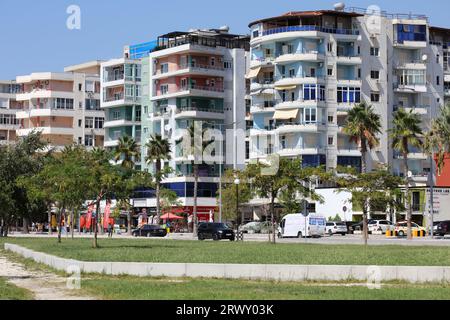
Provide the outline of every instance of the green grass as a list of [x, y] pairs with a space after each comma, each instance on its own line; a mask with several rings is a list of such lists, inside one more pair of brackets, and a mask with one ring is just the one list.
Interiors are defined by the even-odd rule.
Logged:
[[365, 286], [347, 286], [337, 283], [328, 284], [310, 283], [281, 283], [275, 282], [205, 279], [168, 279], [140, 278], [125, 276], [119, 277], [89, 276], [82, 280], [82, 289], [93, 295], [110, 300], [126, 300], [130, 299], [137, 300], [386, 300], [446, 300], [450, 299], [450, 285], [433, 285], [383, 284], [380, 290], [372, 290]]
[[33, 297], [31, 293], [25, 289], [19, 288], [12, 284], [8, 283], [7, 283], [6, 279], [0, 277], [0, 300], [29, 300], [33, 299]]
[[55, 239], [43, 238], [10, 238], [0, 240], [0, 245], [5, 242], [15, 243], [37, 251], [52, 254], [57, 256], [85, 261], [149, 262], [198, 263], [272, 264], [310, 264], [333, 265], [392, 265], [425, 266], [450, 266], [450, 247], [435, 247], [427, 246], [421, 247], [387, 246], [332, 245], [296, 244], [276, 244], [250, 242], [242, 243], [163, 240], [141, 239], [99, 239], [101, 248], [92, 250], [90, 239], [64, 239], [60, 245]]

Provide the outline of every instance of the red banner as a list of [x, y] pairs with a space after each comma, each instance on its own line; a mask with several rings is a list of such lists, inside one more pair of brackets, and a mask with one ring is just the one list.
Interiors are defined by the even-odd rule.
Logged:
[[103, 222], [103, 226], [106, 230], [107, 229], [110, 222], [111, 207], [111, 203], [107, 203], [105, 209]]

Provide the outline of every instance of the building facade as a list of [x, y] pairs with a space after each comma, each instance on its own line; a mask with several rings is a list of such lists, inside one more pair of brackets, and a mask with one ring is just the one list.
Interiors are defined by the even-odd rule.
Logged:
[[58, 151], [68, 145], [75, 144], [85, 145], [87, 148], [104, 146], [104, 113], [100, 109], [100, 81], [99, 77], [100, 61], [94, 61], [65, 68], [63, 73], [48, 72], [44, 73], [35, 73], [25, 76], [18, 76], [16, 81], [20, 88], [15, 100], [21, 105], [21, 110], [16, 112], [16, 118], [20, 121], [16, 136], [23, 137], [34, 131], [38, 131], [42, 133], [44, 139], [48, 141], [50, 146]]
[[[194, 158], [184, 149], [180, 139], [195, 123], [201, 124], [200, 133], [204, 134], [206, 129], [215, 130], [225, 136], [222, 142], [215, 136], [213, 156], [209, 159], [201, 159], [199, 165], [198, 210], [200, 220], [209, 219], [209, 213], [216, 210], [219, 178], [225, 167], [243, 168], [245, 164], [246, 94], [246, 82], [245, 78], [249, 37], [229, 34], [228, 28], [206, 30], [194, 30], [187, 32], [175, 32], [160, 36], [156, 47], [148, 57], [142, 59], [143, 86], [142, 113], [142, 169], [153, 172], [154, 164], [146, 162], [147, 150], [145, 145], [155, 133], [171, 141], [171, 158], [165, 165], [170, 167], [173, 173], [163, 182], [163, 186], [176, 192], [185, 211], [192, 214], [194, 182], [193, 169]], [[154, 200], [149, 197], [146, 201], [142, 195], [141, 205], [147, 207], [155, 207]], [[240, 136], [226, 135], [227, 130], [233, 133], [240, 131]], [[220, 154], [228, 155], [228, 159], [220, 157]]]
[[[263, 159], [274, 152], [287, 158], [301, 157], [305, 166], [324, 166], [328, 169], [334, 169], [339, 166], [361, 168], [361, 155], [358, 144], [353, 143], [343, 132], [349, 110], [359, 103], [372, 105], [381, 118], [382, 126], [380, 145], [367, 156], [368, 170], [373, 169], [381, 165], [388, 165], [394, 175], [403, 176], [403, 165], [401, 157], [391, 146], [389, 131], [392, 127], [393, 113], [401, 107], [420, 115], [424, 131], [428, 130], [432, 119], [436, 117], [449, 95], [450, 79], [447, 49], [449, 30], [429, 26], [428, 18], [421, 15], [401, 15], [369, 10], [349, 9], [347, 10], [325, 10], [288, 13], [277, 17], [259, 20], [251, 23], [251, 56], [250, 69], [247, 76], [251, 79], [251, 112], [254, 124], [250, 134], [250, 159]], [[409, 156], [410, 180], [412, 187], [422, 188], [427, 186], [429, 173], [433, 170], [431, 159], [419, 149], [411, 148]], [[426, 214], [425, 198], [419, 190], [413, 197], [414, 214], [419, 217]], [[328, 216], [335, 216], [338, 212], [330, 212]]]
[[16, 101], [16, 95], [20, 90], [20, 85], [16, 84], [15, 81], [0, 81], [0, 144], [10, 144], [16, 142], [16, 130], [19, 129], [19, 121], [16, 117], [16, 112], [22, 108], [21, 103]]

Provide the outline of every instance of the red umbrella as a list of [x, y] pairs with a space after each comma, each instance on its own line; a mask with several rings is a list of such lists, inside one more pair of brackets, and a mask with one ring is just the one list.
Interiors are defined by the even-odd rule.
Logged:
[[179, 220], [184, 218], [179, 216], [178, 216], [171, 213], [169, 213], [162, 215], [160, 218], [163, 220]]

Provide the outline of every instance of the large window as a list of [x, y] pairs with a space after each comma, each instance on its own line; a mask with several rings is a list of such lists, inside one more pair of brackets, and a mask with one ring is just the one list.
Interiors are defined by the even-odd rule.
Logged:
[[103, 129], [104, 123], [104, 118], [102, 117], [96, 117], [95, 120], [95, 129]]
[[92, 117], [86, 117], [85, 120], [85, 128], [89, 129], [92, 128], [93, 128], [94, 124], [94, 118]]
[[93, 140], [94, 140], [92, 135], [85, 135], [85, 146], [91, 147], [92, 145], [93, 147]]
[[318, 86], [314, 84], [310, 85], [306, 83], [303, 87], [303, 99], [307, 101], [308, 100], [313, 100], [317, 101], [317, 100], [321, 101], [325, 101], [325, 86]]
[[360, 88], [352, 87], [338, 87], [337, 94], [337, 102], [340, 103], [360, 103], [361, 101], [361, 95]]
[[426, 83], [426, 77], [425, 70], [401, 70], [401, 72], [398, 76], [398, 83], [401, 85], [425, 85]]
[[74, 100], [72, 99], [56, 98], [54, 101], [54, 108], [57, 109], [66, 109], [73, 110], [74, 108]]
[[15, 115], [4, 114], [0, 114], [0, 124], [9, 125], [15, 125], [19, 124], [19, 120], [18, 119], [17, 120]]
[[313, 108], [305, 108], [304, 111], [304, 122], [305, 124], [309, 124], [316, 123], [317, 121], [317, 109]]
[[344, 156], [340, 157], [337, 157], [337, 165], [341, 167], [347, 168], [352, 167], [350, 168], [354, 168], [359, 172], [361, 172], [362, 165], [361, 167], [362, 162], [361, 157], [355, 157]]
[[100, 110], [100, 100], [96, 99], [86, 99], [85, 102], [85, 109], [88, 110]]
[[397, 40], [396, 38], [397, 43], [403, 43], [406, 41], [426, 41], [426, 33], [427, 27], [424, 25], [414, 25], [402, 24], [398, 24], [397, 27]]

